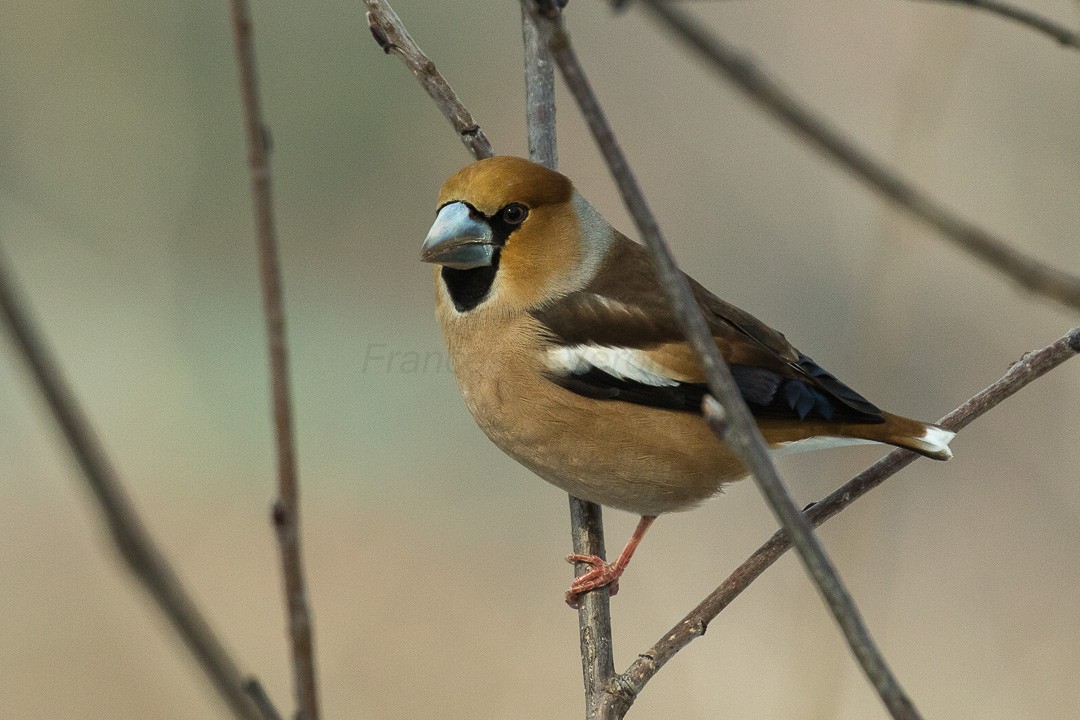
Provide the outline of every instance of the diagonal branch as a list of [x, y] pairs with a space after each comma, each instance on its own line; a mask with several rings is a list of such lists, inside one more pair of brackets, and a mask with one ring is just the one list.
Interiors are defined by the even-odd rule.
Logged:
[[[607, 689], [602, 704], [618, 717], [622, 717], [647, 683], [672, 657], [693, 640], [703, 635], [709, 623], [784, 553], [792, 546], [787, 534], [781, 530], [776, 533], [701, 603], [636, 660]], [[942, 418], [939, 424], [953, 431], [960, 430], [1032, 382], [1060, 365], [1080, 352], [1080, 326], [1047, 347], [1027, 354], [1010, 368], [1003, 377]], [[868, 492], [916, 460], [918, 456], [906, 450], [893, 450], [847, 483], [807, 510], [804, 514], [813, 525], [818, 526], [830, 519]]]
[[1026, 9], [997, 0], [921, 0], [925, 2], [935, 2], [952, 5], [965, 5], [994, 14], [1019, 23], [1050, 37], [1062, 45], [1076, 49], [1080, 49], [1080, 34], [1054, 21]]
[[[527, 9], [522, 6], [522, 22], [525, 68], [526, 120], [530, 159], [553, 169], [557, 169], [557, 149], [555, 115], [554, 69], [546, 37], [528, 15]], [[601, 689], [615, 675], [613, 655], [609, 589], [604, 588], [597, 592], [586, 593], [578, 602], [579, 638], [587, 717], [592, 717], [602, 696]], [[602, 511], [599, 505], [569, 496], [573, 550], [575, 554], [605, 557]], [[590, 570], [586, 563], [578, 563], [574, 571], [579, 575]]]
[[1027, 290], [1051, 299], [1074, 309], [1080, 309], [1080, 278], [1027, 255], [980, 227], [959, 217], [856, 146], [838, 130], [802, 105], [762, 71], [753, 61], [708, 32], [697, 20], [659, 0], [642, 0], [643, 6], [669, 30], [710, 63], [713, 68], [742, 90], [768, 112], [794, 130], [814, 146], [839, 163], [841, 167], [898, 205], [930, 225], [954, 244], [991, 266]]
[[245, 690], [244, 677], [142, 522], [89, 420], [67, 385], [58, 363], [39, 333], [6, 273], [0, 257], [0, 313], [16, 349], [22, 356], [44, 400], [77, 462], [94, 499], [99, 506], [112, 539], [129, 572], [139, 581], [179, 636], [207, 678], [227, 704], [235, 717], [244, 720], [267, 720]]
[[494, 154], [488, 139], [433, 63], [410, 36], [396, 12], [384, 0], [364, 0], [368, 9], [367, 18], [372, 35], [384, 52], [397, 54], [418, 79], [426, 91], [454, 127], [463, 143], [477, 159], [490, 157]]
[[[997, 0], [919, 0], [925, 2], [934, 2], [951, 5], [964, 5], [991, 13], [1026, 26], [1031, 29], [1046, 35], [1063, 46], [1080, 49], [1080, 34], [1062, 24], [1021, 7]], [[617, 10], [629, 4], [629, 0], [612, 0]], [[658, 0], [664, 2], [673, 2], [676, 0]]]
[[568, 86], [575, 98], [618, 185], [624, 201], [653, 257], [655, 271], [669, 298], [683, 334], [690, 341], [701, 361], [710, 392], [720, 403], [706, 414], [717, 437], [734, 450], [745, 463], [779, 521], [792, 538], [799, 555], [841, 629], [857, 660], [894, 718], [916, 719], [920, 715], [881, 656], [854, 602], [813, 532], [812, 527], [795, 505], [775, 469], [763, 438], [735, 383], [694, 298], [686, 276], [679, 270], [639, 187], [576, 57], [560, 18], [544, 18], [529, 4], [530, 10], [541, 28], [548, 23], [551, 34], [551, 51]]
[[274, 224], [267, 130], [262, 118], [257, 82], [250, 13], [246, 0], [231, 0], [231, 12], [248, 148], [264, 313], [266, 321], [274, 426], [278, 464], [278, 497], [273, 506], [273, 521], [280, 548], [298, 715], [301, 720], [318, 720], [319, 712], [312, 623], [308, 603], [301, 547], [298, 475], [289, 385], [285, 319], [281, 275]]

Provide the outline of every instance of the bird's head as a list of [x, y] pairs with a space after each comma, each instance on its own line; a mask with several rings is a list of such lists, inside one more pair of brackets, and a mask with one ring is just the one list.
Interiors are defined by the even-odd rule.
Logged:
[[445, 182], [439, 195], [437, 216], [422, 246], [421, 260], [441, 266], [439, 276], [458, 312], [467, 312], [492, 303], [508, 310], [523, 310], [547, 302], [583, 286], [593, 274], [612, 234], [609, 226], [574, 189], [568, 177], [519, 157], [500, 156], [477, 161], [454, 174]]

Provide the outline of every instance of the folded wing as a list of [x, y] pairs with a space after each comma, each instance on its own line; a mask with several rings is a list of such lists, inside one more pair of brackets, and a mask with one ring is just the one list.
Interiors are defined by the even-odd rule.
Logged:
[[[606, 261], [588, 286], [532, 313], [547, 333], [549, 378], [560, 386], [582, 395], [696, 413], [707, 390], [696, 354], [683, 338], [643, 247], [619, 236]], [[782, 335], [739, 308], [722, 301], [690, 278], [691, 285], [723, 358], [728, 362], [737, 386], [755, 417], [868, 424], [885, 422], [881, 410], [794, 348]]]

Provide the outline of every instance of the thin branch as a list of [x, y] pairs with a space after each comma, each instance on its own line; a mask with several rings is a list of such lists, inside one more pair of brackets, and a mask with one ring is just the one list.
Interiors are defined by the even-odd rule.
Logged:
[[[996, 0], [920, 0], [924, 2], [934, 2], [951, 5], [965, 5], [994, 14], [1019, 23], [1048, 36], [1062, 45], [1080, 50], [1080, 34], [1060, 23], [1023, 8]], [[621, 9], [630, 4], [629, 0], [613, 0], [613, 4], [616, 9]], [[658, 1], [670, 3], [677, 0], [659, 0]]]
[[708, 32], [700, 22], [660, 0], [641, 0], [644, 7], [668, 29], [709, 62], [712, 67], [742, 90], [768, 112], [799, 133], [814, 146], [839, 163], [842, 167], [877, 191], [931, 226], [956, 245], [991, 266], [1027, 290], [1059, 302], [1073, 309], [1080, 309], [1080, 278], [1027, 255], [982, 228], [959, 217], [856, 146], [838, 130], [802, 105], [770, 78], [750, 59]]
[[[701, 603], [636, 660], [610, 687], [602, 703], [621, 718], [650, 679], [677, 653], [694, 639], [703, 635], [709, 623], [791, 546], [787, 534], [781, 530], [776, 533]], [[1080, 352], [1080, 326], [1047, 347], [1027, 354], [1010, 368], [1002, 378], [968, 400], [939, 421], [941, 426], [957, 432], [1029, 384]], [[915, 453], [898, 449], [892, 451], [805, 512], [807, 519], [815, 526], [821, 525], [881, 483], [918, 459]]]
[[286, 333], [282, 285], [273, 215], [271, 177], [268, 153], [268, 133], [261, 116], [252, 34], [252, 21], [246, 0], [231, 0], [231, 11], [248, 150], [264, 312], [266, 321], [274, 426], [278, 465], [278, 497], [273, 506], [272, 515], [280, 549], [298, 715], [301, 720], [318, 720], [319, 712], [312, 627], [303, 568], [301, 545], [298, 475], [289, 387]]
[[653, 259], [658, 278], [668, 294], [683, 334], [688, 338], [700, 359], [710, 392], [722, 405], [722, 419], [716, 411], [709, 414], [710, 424], [718, 438], [734, 450], [745, 463], [780, 523], [793, 538], [799, 555], [841, 629], [857, 660], [894, 718], [915, 719], [920, 715], [892, 673], [870, 635], [854, 602], [813, 532], [812, 527], [798, 510], [777, 473], [764, 440], [736, 385], [694, 298], [686, 276], [680, 272], [595, 96], [585, 77], [560, 18], [552, 20], [533, 13], [541, 28], [545, 22], [550, 25], [552, 54], [571, 92], [577, 101]]
[[935, 2], [943, 4], [965, 5], [992, 13], [1017, 22], [1037, 31], [1044, 33], [1062, 45], [1076, 49], [1080, 49], [1080, 34], [1054, 21], [1023, 8], [995, 0], [921, 0], [925, 2]]
[[554, 73], [554, 68], [547, 46], [547, 38], [541, 35], [539, 28], [532, 22], [526, 10], [522, 7], [522, 28], [525, 76], [525, 111], [530, 160], [554, 170], [558, 167]]
[[[586, 718], [603, 718], [598, 714], [605, 687], [615, 675], [610, 610], [610, 597], [608, 588], [601, 588], [581, 596], [578, 602], [579, 624], [579, 639], [586, 706]], [[571, 525], [574, 554], [605, 556], [605, 550], [601, 506], [570, 496]], [[580, 575], [589, 568], [578, 562], [575, 575]]]
[[7, 277], [3, 261], [0, 257], [0, 308], [9, 335], [26, 364], [82, 472], [83, 477], [101, 511], [112, 540], [127, 568], [149, 594], [236, 718], [247, 720], [266, 720], [244, 690], [244, 676], [231, 658], [142, 522], [90, 422], [65, 381], [58, 363], [24, 307], [12, 281]]
[[[525, 73], [525, 109], [530, 160], [557, 170], [556, 114], [554, 81], [554, 68], [548, 47], [548, 39], [532, 20], [523, 5], [522, 21]], [[604, 588], [597, 592], [586, 593], [578, 602], [579, 638], [587, 718], [593, 717], [602, 696], [600, 691], [615, 674], [613, 656], [609, 590]], [[598, 505], [569, 496], [573, 553], [605, 557], [602, 511]], [[580, 575], [591, 569], [586, 563], [576, 563], [575, 574]]]
[[368, 9], [367, 19], [372, 35], [384, 52], [397, 54], [418, 79], [423, 87], [453, 126], [464, 144], [477, 159], [490, 157], [494, 154], [488, 140], [479, 126], [459, 100], [453, 90], [437, 70], [434, 63], [426, 56], [409, 34], [395, 11], [384, 0], [364, 0]]

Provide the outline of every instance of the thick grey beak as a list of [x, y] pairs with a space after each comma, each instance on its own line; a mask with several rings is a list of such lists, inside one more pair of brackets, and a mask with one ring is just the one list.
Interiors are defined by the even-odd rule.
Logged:
[[470, 269], [492, 265], [495, 250], [491, 228], [487, 222], [471, 217], [469, 207], [461, 202], [454, 202], [446, 205], [440, 210], [421, 247], [421, 260], [456, 269]]

